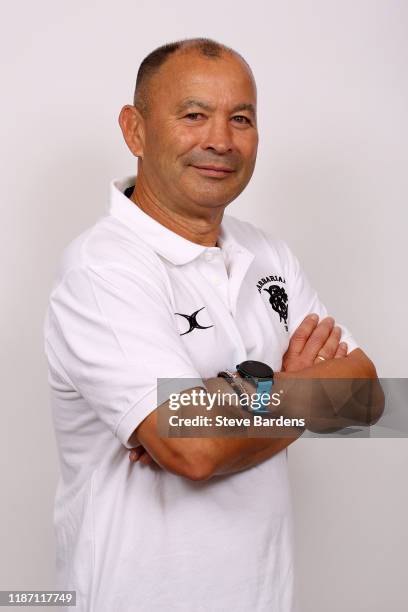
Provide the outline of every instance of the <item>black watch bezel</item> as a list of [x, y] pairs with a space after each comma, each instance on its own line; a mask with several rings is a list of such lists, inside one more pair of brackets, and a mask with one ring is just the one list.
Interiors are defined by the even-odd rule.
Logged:
[[241, 376], [246, 377], [254, 378], [260, 380], [273, 380], [274, 372], [272, 368], [267, 364], [263, 362], [252, 360], [247, 360], [242, 362], [236, 366], [236, 370]]

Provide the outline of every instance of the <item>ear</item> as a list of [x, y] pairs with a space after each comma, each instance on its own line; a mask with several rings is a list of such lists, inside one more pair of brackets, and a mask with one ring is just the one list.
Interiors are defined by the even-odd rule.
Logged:
[[144, 119], [139, 110], [135, 107], [131, 105], [125, 105], [121, 110], [118, 120], [125, 140], [131, 152], [137, 157], [143, 159], [145, 136], [145, 128]]

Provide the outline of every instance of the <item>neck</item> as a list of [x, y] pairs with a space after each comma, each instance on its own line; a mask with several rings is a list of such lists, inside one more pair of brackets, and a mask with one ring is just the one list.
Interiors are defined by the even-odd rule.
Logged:
[[140, 209], [161, 224], [189, 241], [205, 246], [216, 246], [219, 230], [223, 215], [224, 207], [205, 211], [206, 215], [200, 214], [194, 214], [194, 211], [177, 210], [169, 205], [163, 204], [158, 198], [154, 196], [139, 174], [136, 179], [135, 187], [130, 198]]

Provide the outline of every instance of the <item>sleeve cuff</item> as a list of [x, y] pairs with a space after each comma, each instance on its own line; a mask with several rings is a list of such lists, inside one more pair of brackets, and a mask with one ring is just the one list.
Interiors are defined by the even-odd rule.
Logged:
[[201, 387], [206, 388], [202, 378], [195, 373], [189, 373], [179, 377], [158, 379], [158, 383], [140, 400], [135, 404], [123, 415], [116, 428], [115, 435], [127, 449], [135, 448], [135, 445], [129, 445], [128, 441], [133, 432], [144, 419], [160, 405], [169, 399], [170, 393], [180, 393], [187, 389], [194, 387]]

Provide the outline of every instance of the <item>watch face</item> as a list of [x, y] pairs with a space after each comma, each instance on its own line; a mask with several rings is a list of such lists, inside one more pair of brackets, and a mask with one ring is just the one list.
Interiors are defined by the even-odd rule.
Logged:
[[252, 360], [248, 360], [241, 363], [236, 366], [238, 372], [244, 376], [249, 376], [257, 378], [273, 378], [273, 371], [271, 367], [266, 364], [262, 362]]

